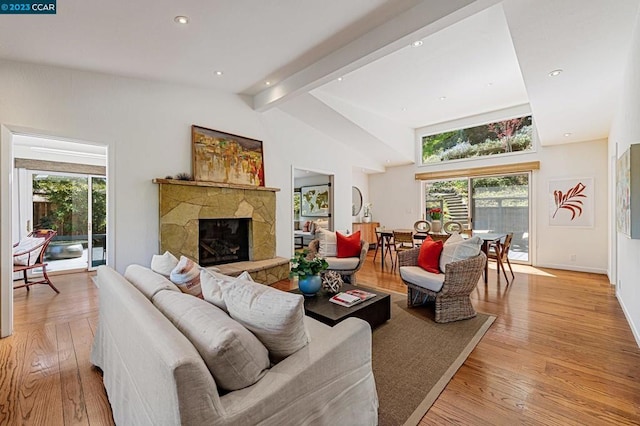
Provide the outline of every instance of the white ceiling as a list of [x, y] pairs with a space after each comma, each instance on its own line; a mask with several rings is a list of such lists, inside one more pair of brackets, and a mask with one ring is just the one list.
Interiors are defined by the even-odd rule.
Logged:
[[[640, 0], [377, 0], [295, 0], [261, 1], [239, 0], [181, 1], [165, 0], [109, 1], [64, 0], [54, 16], [0, 15], [0, 57], [206, 87], [253, 96], [257, 111], [279, 108], [357, 150], [381, 166], [410, 163], [414, 157], [415, 129], [490, 112], [523, 105], [533, 113], [541, 143], [547, 145], [607, 137], [627, 57]], [[177, 25], [172, 19], [179, 14], [191, 18], [187, 26]], [[547, 74], [558, 67], [565, 71], [553, 79]], [[411, 41], [423, 40], [421, 47], [410, 47]], [[216, 77], [216, 69], [225, 73]]]

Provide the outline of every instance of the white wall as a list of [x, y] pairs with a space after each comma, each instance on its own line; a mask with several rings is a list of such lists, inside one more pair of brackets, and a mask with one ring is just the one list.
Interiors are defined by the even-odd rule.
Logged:
[[[533, 215], [531, 227], [531, 244], [537, 244], [535, 255], [532, 259], [534, 265], [606, 274], [607, 266], [607, 247], [605, 243], [608, 237], [607, 196], [607, 145], [605, 140], [588, 142], [538, 148], [537, 152], [533, 153], [513, 155], [499, 159], [481, 159], [436, 166], [440, 170], [446, 168], [452, 169], [532, 161], [540, 161], [541, 167], [539, 171], [534, 173], [531, 184]], [[369, 191], [373, 203], [374, 219], [388, 228], [412, 228], [415, 221], [421, 218], [422, 209], [420, 204], [421, 184], [414, 179], [415, 173], [428, 170], [428, 166], [419, 167], [411, 165], [387, 169], [387, 173], [371, 175], [369, 181]], [[595, 224], [593, 228], [571, 228], [549, 227], [548, 222], [549, 200], [547, 192], [548, 179], [565, 177], [594, 177], [596, 199]], [[573, 253], [576, 257], [575, 262], [569, 259]]]
[[[281, 188], [277, 195], [277, 255], [288, 258], [292, 251], [292, 181], [291, 174], [292, 166], [314, 170], [323, 170], [334, 174], [335, 222], [336, 229], [345, 229], [350, 225], [352, 165], [348, 158], [356, 158], [351, 150], [279, 110], [272, 110], [263, 114], [257, 113], [239, 96], [211, 90], [82, 71], [0, 60], [0, 124], [13, 128], [31, 129], [34, 133], [106, 144], [110, 153], [110, 184], [114, 194], [113, 234], [115, 247], [114, 266], [121, 272], [131, 263], [148, 265], [152, 255], [158, 252], [158, 187], [151, 182], [153, 178], [191, 171], [191, 143], [190, 126], [194, 124], [262, 140], [264, 144], [266, 186]], [[2, 238], [8, 240], [9, 234], [2, 233]], [[0, 191], [7, 191], [4, 184]]]
[[[614, 117], [614, 121], [609, 136], [609, 157], [618, 157], [632, 144], [640, 143], [640, 78], [640, 14], [633, 35], [630, 59], [626, 68], [626, 75], [621, 98]], [[614, 254], [612, 268], [610, 275], [616, 284], [617, 296], [630, 324], [636, 340], [640, 346], [640, 239], [630, 239], [622, 234], [615, 232], [615, 224], [612, 223], [612, 233], [610, 243]], [[612, 207], [616, 205], [615, 183], [612, 178], [609, 202], [611, 208], [612, 222], [615, 217], [615, 211]]]

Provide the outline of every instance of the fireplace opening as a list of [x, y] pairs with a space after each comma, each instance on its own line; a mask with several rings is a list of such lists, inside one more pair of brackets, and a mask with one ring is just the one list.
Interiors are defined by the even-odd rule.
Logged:
[[220, 264], [237, 262], [250, 260], [249, 252], [250, 248], [249, 239], [251, 218], [225, 218], [221, 219], [199, 219], [199, 264], [202, 266], [210, 266]]

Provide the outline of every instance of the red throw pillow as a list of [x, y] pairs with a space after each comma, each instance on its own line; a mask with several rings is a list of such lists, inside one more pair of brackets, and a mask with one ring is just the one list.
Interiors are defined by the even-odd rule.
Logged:
[[337, 258], [355, 257], [359, 257], [361, 249], [361, 245], [360, 230], [350, 235], [343, 235], [336, 231], [337, 245]]
[[419, 266], [429, 272], [436, 273], [440, 273], [439, 264], [439, 260], [443, 247], [443, 241], [435, 241], [430, 238], [432, 237], [427, 237], [422, 244], [419, 253], [417, 262]]

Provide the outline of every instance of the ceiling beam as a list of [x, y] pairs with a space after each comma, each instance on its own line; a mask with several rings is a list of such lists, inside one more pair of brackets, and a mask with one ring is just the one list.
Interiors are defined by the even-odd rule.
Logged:
[[417, 39], [421, 39], [500, 2], [500, 0], [450, 0], [445, 2], [438, 0], [424, 0], [417, 5], [328, 55], [311, 65], [295, 73], [254, 96], [253, 102], [255, 110], [262, 112], [277, 106], [283, 102], [302, 93], [306, 93], [326, 83], [361, 67], [393, 52]]

